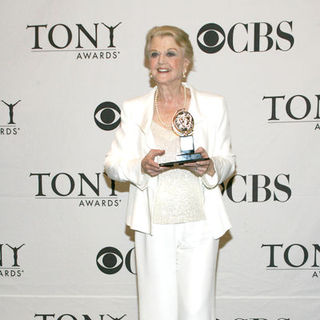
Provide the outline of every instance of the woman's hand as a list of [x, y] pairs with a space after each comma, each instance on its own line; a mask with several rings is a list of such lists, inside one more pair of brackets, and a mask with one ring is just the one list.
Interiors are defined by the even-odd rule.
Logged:
[[141, 163], [141, 167], [143, 172], [151, 176], [152, 177], [154, 177], [158, 175], [163, 172], [168, 170], [168, 168], [162, 167], [160, 167], [158, 163], [154, 161], [155, 157], [163, 155], [165, 152], [164, 150], [154, 149], [153, 149], [148, 152], [148, 154], [142, 159]]
[[[210, 160], [198, 161], [199, 162], [186, 163], [182, 166], [188, 169], [198, 176], [203, 176], [204, 174], [208, 174], [211, 176], [213, 176], [215, 172], [214, 167], [214, 165], [212, 159], [208, 159]], [[199, 147], [195, 152], [201, 154], [202, 158], [208, 158], [208, 155], [205, 149], [201, 147]]]

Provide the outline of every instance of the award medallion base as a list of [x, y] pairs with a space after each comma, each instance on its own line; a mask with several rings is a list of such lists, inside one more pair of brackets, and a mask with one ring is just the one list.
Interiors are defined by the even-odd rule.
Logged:
[[182, 165], [185, 163], [190, 163], [194, 162], [201, 161], [209, 160], [209, 158], [202, 158], [200, 153], [187, 153], [185, 154], [180, 154], [176, 156], [176, 161], [161, 163], [158, 165], [161, 167], [172, 167]]
[[192, 116], [189, 112], [184, 109], [178, 110], [173, 118], [172, 127], [173, 131], [179, 136], [180, 144], [180, 154], [176, 156], [176, 160], [171, 162], [160, 163], [159, 166], [162, 167], [177, 167], [186, 163], [189, 163], [207, 160], [210, 158], [202, 158], [201, 153], [194, 153], [194, 140], [192, 135], [194, 128], [194, 120]]

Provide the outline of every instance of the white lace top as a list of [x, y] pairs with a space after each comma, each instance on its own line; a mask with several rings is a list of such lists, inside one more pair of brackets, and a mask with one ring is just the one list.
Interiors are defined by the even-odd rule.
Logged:
[[[153, 214], [152, 222], [156, 224], [166, 224], [181, 223], [195, 221], [204, 220], [205, 216], [203, 206], [203, 195], [199, 181], [199, 178], [190, 171], [186, 169], [174, 168], [163, 173], [158, 176], [158, 187]], [[151, 127], [154, 138], [158, 148], [166, 150], [165, 154], [156, 158], [156, 162], [161, 162], [174, 161], [176, 155], [180, 153], [180, 144], [179, 137], [170, 129], [166, 129], [153, 121]]]

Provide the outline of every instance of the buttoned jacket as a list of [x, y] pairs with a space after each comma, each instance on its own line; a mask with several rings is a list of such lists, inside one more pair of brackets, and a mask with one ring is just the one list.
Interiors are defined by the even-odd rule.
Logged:
[[[126, 223], [131, 229], [152, 234], [152, 217], [159, 176], [153, 177], [141, 171], [141, 161], [151, 149], [158, 149], [153, 137], [151, 129], [151, 124], [153, 116], [155, 88], [146, 95], [124, 102], [121, 112], [121, 123], [115, 134], [115, 136], [105, 160], [105, 171], [110, 178], [117, 181], [129, 181], [130, 185], [128, 198]], [[190, 89], [191, 95], [189, 110], [193, 117], [195, 122], [193, 135], [195, 148], [203, 147], [214, 162], [215, 174], [211, 176], [207, 174], [199, 178], [204, 197], [204, 209], [209, 232], [216, 238], [222, 236], [231, 226], [230, 222], [225, 209], [219, 184], [231, 176], [235, 169], [235, 157], [231, 151], [231, 146], [229, 124], [225, 100], [222, 96], [200, 92], [185, 84]]]

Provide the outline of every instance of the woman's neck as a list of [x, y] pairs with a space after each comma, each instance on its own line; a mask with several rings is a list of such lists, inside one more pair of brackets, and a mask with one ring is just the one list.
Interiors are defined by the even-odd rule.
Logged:
[[162, 106], [170, 105], [175, 102], [180, 102], [183, 98], [184, 100], [184, 87], [181, 82], [177, 83], [178, 84], [167, 86], [169, 85], [163, 85], [159, 84], [157, 87], [158, 93], [158, 101], [162, 103], [164, 105]]

